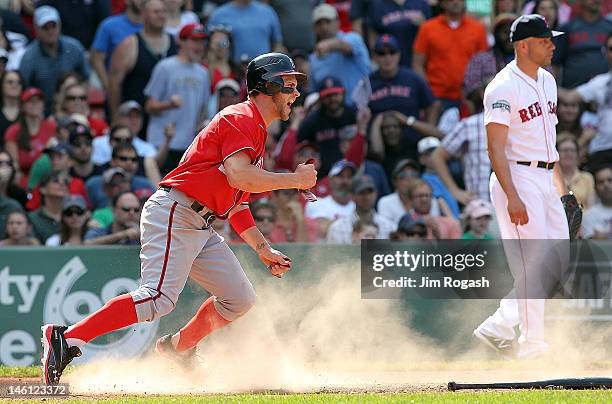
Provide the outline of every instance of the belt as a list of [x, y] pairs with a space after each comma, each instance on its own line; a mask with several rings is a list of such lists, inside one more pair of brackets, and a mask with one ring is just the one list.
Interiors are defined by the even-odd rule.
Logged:
[[[204, 219], [206, 226], [209, 226], [216, 218], [214, 212], [194, 199], [189, 207]], [[169, 193], [172, 189], [172, 187], [164, 185], [162, 185], [158, 188]]]
[[553, 169], [555, 165], [555, 162], [550, 162], [536, 161], [532, 162], [528, 161], [516, 161], [516, 164], [528, 166], [537, 166], [537, 168], [545, 168], [549, 170]]

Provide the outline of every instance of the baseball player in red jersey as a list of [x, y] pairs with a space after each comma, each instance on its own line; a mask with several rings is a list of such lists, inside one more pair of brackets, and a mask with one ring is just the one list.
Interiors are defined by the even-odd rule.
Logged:
[[268, 53], [253, 59], [247, 67], [248, 101], [227, 107], [217, 114], [206, 128], [197, 135], [177, 167], [160, 182], [160, 188], [145, 204], [141, 218], [141, 282], [138, 289], [110, 300], [100, 309], [70, 327], [49, 324], [42, 327], [43, 363], [44, 380], [48, 384], [57, 384], [65, 367], [73, 358], [82, 355], [79, 347], [101, 335], [139, 322], [156, 320], [172, 311], [189, 276], [211, 294], [188, 323], [175, 334], [162, 337], [156, 342], [156, 349], [160, 354], [188, 362], [194, 357], [196, 346], [201, 339], [245, 314], [254, 304], [256, 295], [239, 262], [222, 237], [213, 230], [211, 223], [215, 218], [228, 219], [237, 234], [256, 251], [260, 259], [274, 276], [281, 277], [291, 266], [290, 258], [271, 247], [257, 228], [247, 204], [250, 194], [293, 188], [305, 190], [316, 184], [316, 170], [312, 164], [300, 164], [293, 173], [272, 173], [262, 169], [268, 125], [277, 119], [288, 120], [293, 103], [299, 95], [297, 84], [305, 75], [296, 71], [292, 60], [284, 54]]

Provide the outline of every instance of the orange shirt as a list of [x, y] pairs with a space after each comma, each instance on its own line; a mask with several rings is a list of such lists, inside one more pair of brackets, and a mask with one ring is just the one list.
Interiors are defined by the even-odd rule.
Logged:
[[444, 16], [440, 15], [423, 23], [419, 30], [414, 43], [414, 53], [419, 53], [425, 55], [425, 70], [428, 82], [434, 95], [439, 98], [457, 100], [461, 99], [461, 92], [463, 84], [465, 70], [471, 57], [476, 53], [488, 49], [485, 25], [472, 18], [463, 16], [457, 29], [452, 29]]

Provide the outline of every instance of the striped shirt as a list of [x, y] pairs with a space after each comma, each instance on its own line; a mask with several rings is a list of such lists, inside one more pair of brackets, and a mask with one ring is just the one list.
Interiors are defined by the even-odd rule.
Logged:
[[461, 120], [443, 140], [442, 145], [450, 154], [456, 157], [462, 157], [464, 170], [464, 180], [467, 190], [477, 196], [479, 199], [490, 200], [489, 191], [489, 180], [491, 172], [491, 164], [487, 152], [487, 143], [486, 132], [484, 124], [484, 112], [473, 115]]

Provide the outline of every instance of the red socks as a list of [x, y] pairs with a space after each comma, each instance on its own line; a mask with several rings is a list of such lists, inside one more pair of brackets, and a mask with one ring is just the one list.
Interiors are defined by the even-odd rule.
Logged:
[[130, 294], [125, 294], [116, 297], [107, 302], [103, 307], [70, 327], [64, 334], [70, 346], [80, 346], [103, 334], [131, 325], [138, 322], [134, 303]]
[[214, 298], [211, 296], [202, 304], [195, 315], [179, 332], [179, 340], [176, 346], [176, 351], [179, 352], [188, 350], [196, 346], [199, 341], [214, 331], [230, 323], [230, 322], [221, 316], [216, 309], [214, 305]]

